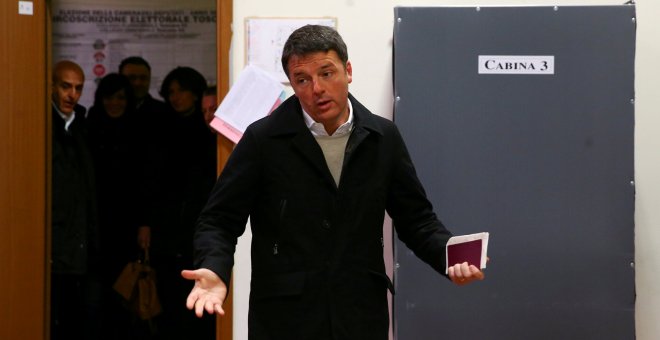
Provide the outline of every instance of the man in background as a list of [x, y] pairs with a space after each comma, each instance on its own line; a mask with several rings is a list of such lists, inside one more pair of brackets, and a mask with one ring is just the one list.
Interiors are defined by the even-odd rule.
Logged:
[[167, 111], [165, 103], [154, 98], [149, 94], [151, 79], [151, 69], [150, 65], [144, 58], [137, 56], [133, 56], [123, 59], [119, 66], [119, 73], [127, 77], [131, 84], [136, 101], [136, 108], [138, 112], [137, 116], [148, 116], [144, 118], [158, 118], [158, 114]]
[[100, 303], [100, 285], [97, 259], [98, 245], [97, 214], [95, 194], [94, 172], [91, 155], [87, 147], [84, 125], [85, 108], [77, 104], [83, 91], [84, 74], [79, 65], [70, 61], [60, 61], [54, 66], [52, 81], [52, 237], [51, 271], [51, 339], [56, 340], [67, 339], [98, 339]]
[[[135, 99], [134, 121], [140, 133], [139, 142], [136, 146], [144, 156], [144, 163], [141, 170], [141, 175], [148, 179], [154, 174], [163, 163], [169, 151], [165, 138], [159, 138], [158, 136], [167, 136], [173, 129], [172, 122], [174, 115], [165, 103], [152, 97], [149, 92], [151, 80], [151, 66], [145, 59], [139, 56], [131, 56], [122, 60], [119, 66], [119, 73], [127, 77], [131, 85]], [[150, 203], [146, 203], [141, 209], [141, 225], [138, 229], [138, 243], [141, 248], [146, 249], [151, 245], [151, 224], [156, 208]], [[141, 195], [146, 202], [152, 202], [158, 190], [155, 180], [146, 180], [143, 186]]]

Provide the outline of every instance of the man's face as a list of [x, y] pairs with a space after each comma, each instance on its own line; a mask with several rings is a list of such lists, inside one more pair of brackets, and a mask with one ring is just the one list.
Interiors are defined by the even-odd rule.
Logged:
[[69, 69], [64, 69], [59, 71], [52, 86], [52, 98], [53, 102], [62, 113], [68, 116], [73, 113], [75, 105], [78, 103], [82, 93], [84, 81], [84, 76], [75, 70]]
[[204, 115], [205, 120], [207, 124], [210, 124], [214, 116], [214, 114], [218, 106], [217, 103], [217, 96], [215, 95], [204, 95], [202, 98], [202, 111]]
[[134, 64], [125, 64], [121, 71], [121, 74], [127, 77], [133, 89], [135, 98], [139, 100], [143, 99], [149, 92], [150, 82], [151, 75], [149, 70], [146, 66], [142, 65]]
[[299, 99], [303, 108], [311, 117], [315, 121], [323, 124], [329, 135], [335, 132], [337, 128], [348, 120], [348, 84], [352, 82], [352, 68], [349, 61], [345, 67], [335, 51], [331, 50], [327, 52], [315, 52], [301, 56], [293, 55], [288, 62], [289, 78], [295, 94]]

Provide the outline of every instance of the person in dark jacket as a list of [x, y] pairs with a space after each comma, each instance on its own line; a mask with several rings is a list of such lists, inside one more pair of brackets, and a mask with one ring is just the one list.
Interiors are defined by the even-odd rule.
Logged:
[[101, 276], [103, 292], [103, 319], [104, 329], [101, 339], [126, 339], [137, 338], [140, 332], [141, 323], [137, 322], [137, 316], [133, 315], [122, 305], [126, 302], [112, 288], [114, 283], [127, 263], [138, 260], [144, 256], [138, 248], [138, 228], [141, 223], [142, 208], [141, 195], [143, 145], [139, 142], [142, 132], [136, 124], [134, 98], [130, 82], [125, 76], [115, 73], [110, 73], [103, 77], [99, 83], [94, 96], [94, 104], [90, 109], [86, 120], [88, 128], [90, 150], [93, 158], [97, 185], [97, 198], [99, 214], [100, 251], [99, 256], [102, 268]]
[[161, 86], [160, 93], [173, 114], [168, 126], [162, 132], [161, 144], [167, 148], [167, 152], [160, 152], [158, 172], [152, 179], [158, 179], [152, 187], [158, 193], [154, 198], [154, 212], [150, 218], [151, 235], [152, 263], [158, 275], [159, 294], [163, 310], [159, 320], [160, 335], [166, 339], [214, 339], [215, 318], [211, 316], [199, 320], [189, 313], [182, 303], [192, 287], [192, 283], [181, 278], [180, 271], [191, 267], [193, 254], [192, 239], [196, 220], [203, 207], [216, 180], [216, 139], [205, 123], [201, 102], [206, 86], [206, 79], [195, 69], [188, 67], [177, 67], [167, 74]]
[[[452, 235], [436, 217], [422, 187], [404, 143], [395, 125], [390, 121], [373, 114], [350, 94], [347, 87], [352, 80], [352, 69], [343, 40], [334, 29], [322, 26], [308, 25], [293, 32], [283, 48], [282, 65], [295, 93], [268, 116], [249, 126], [230, 157], [199, 219], [194, 241], [196, 270], [183, 271], [182, 276], [196, 282], [187, 299], [187, 306], [199, 316], [205, 312], [224, 314], [222, 307], [230, 278], [237, 239], [244, 231], [249, 216], [252, 233], [251, 257], [252, 273], [248, 323], [249, 339], [387, 339], [389, 325], [387, 291], [393, 287], [385, 272], [383, 253], [383, 223], [386, 210], [391, 217], [399, 237], [420, 258], [441, 274], [445, 274], [445, 245]], [[458, 286], [485, 278], [479, 268], [463, 263], [448, 267], [448, 277]]]
[[[161, 136], [167, 133], [173, 118], [172, 112], [164, 102], [154, 98], [149, 93], [151, 85], [151, 66], [142, 56], [131, 56], [122, 60], [117, 71], [128, 78], [131, 85], [134, 100], [132, 104], [132, 119], [140, 132], [140, 148], [144, 150], [146, 159], [144, 168], [140, 169], [143, 176], [148, 180], [155, 173], [160, 171], [159, 167], [169, 151]], [[149, 213], [142, 215], [138, 235], [140, 246], [144, 249], [149, 248], [151, 231], [149, 224]], [[145, 202], [152, 202], [156, 199], [157, 191], [155, 181], [150, 181], [141, 185], [141, 195]], [[146, 204], [141, 211], [149, 211], [150, 205]]]
[[52, 92], [52, 216], [51, 237], [52, 241], [51, 266], [51, 339], [98, 339], [100, 299], [100, 291], [98, 253], [98, 223], [94, 173], [91, 155], [88, 149], [84, 122], [85, 108], [77, 104], [82, 93], [84, 82], [84, 74], [80, 66], [70, 61], [60, 61], [53, 67]]
[[104, 264], [104, 276], [109, 283], [117, 277], [126, 263], [136, 259], [138, 252], [136, 248], [139, 199], [137, 189], [141, 179], [140, 174], [141, 150], [137, 140], [139, 132], [134, 122], [134, 98], [127, 78], [117, 73], [110, 73], [101, 79], [95, 93], [93, 106], [89, 110], [87, 121], [91, 151], [94, 162], [99, 208], [101, 244], [101, 258]]

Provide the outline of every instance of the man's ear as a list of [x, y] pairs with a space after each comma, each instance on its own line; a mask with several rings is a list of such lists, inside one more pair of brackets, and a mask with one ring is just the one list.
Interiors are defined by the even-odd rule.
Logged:
[[352, 81], [352, 66], [350, 62], [351, 61], [347, 61], [346, 66], [346, 71], [348, 79], [348, 83], [351, 83]]

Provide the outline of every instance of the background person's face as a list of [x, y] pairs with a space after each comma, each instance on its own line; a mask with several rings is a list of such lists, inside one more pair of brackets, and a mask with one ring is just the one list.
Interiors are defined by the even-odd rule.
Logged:
[[170, 83], [168, 94], [168, 100], [171, 106], [177, 113], [184, 114], [191, 112], [194, 108], [197, 100], [197, 96], [191, 91], [186, 89], [183, 89], [178, 82], [175, 80]]
[[328, 134], [332, 134], [342, 124], [348, 120], [348, 85], [352, 80], [352, 68], [349, 61], [345, 67], [336, 52], [331, 50], [327, 52], [316, 52], [301, 56], [293, 55], [288, 62], [289, 78], [295, 94], [299, 99], [303, 108], [311, 117], [315, 121], [323, 124]]
[[113, 118], [119, 118], [125, 113], [128, 101], [124, 88], [115, 93], [109, 96], [103, 97], [103, 106], [107, 115]]
[[214, 118], [214, 114], [217, 109], [218, 105], [217, 104], [217, 96], [215, 95], [207, 95], [203, 96], [201, 104], [202, 104], [202, 112], [203, 112], [206, 123], [209, 124], [212, 120]]
[[132, 64], [126, 64], [122, 69], [121, 74], [127, 77], [133, 89], [135, 98], [139, 100], [144, 98], [149, 92], [150, 82], [151, 75], [149, 70], [146, 66], [142, 65]]
[[84, 78], [82, 74], [74, 70], [65, 69], [60, 71], [52, 87], [52, 99], [57, 108], [64, 114], [68, 116], [74, 111], [74, 108], [81, 96], [84, 83]]

